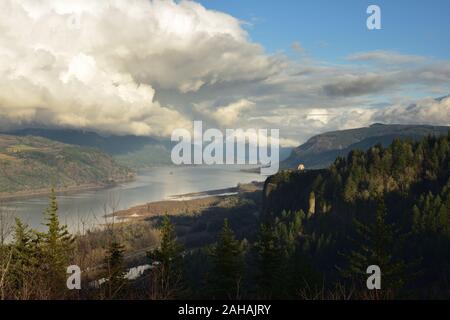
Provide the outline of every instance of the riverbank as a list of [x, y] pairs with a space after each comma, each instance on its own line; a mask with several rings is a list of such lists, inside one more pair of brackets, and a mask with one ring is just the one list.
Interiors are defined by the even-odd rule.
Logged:
[[106, 216], [126, 220], [135, 220], [164, 215], [179, 215], [181, 214], [194, 215], [215, 207], [228, 207], [233, 206], [237, 199], [246, 194], [262, 191], [264, 182], [255, 182], [240, 184], [235, 187], [184, 194], [172, 196], [169, 200], [156, 201], [132, 207], [125, 210], [118, 211], [112, 214]]
[[[263, 181], [261, 175], [240, 172], [239, 168], [217, 167], [156, 167], [150, 170], [137, 171], [135, 179], [131, 182], [119, 183], [115, 186], [103, 184], [99, 185], [84, 185], [82, 189], [86, 191], [78, 191], [74, 188], [59, 191], [70, 191], [65, 194], [61, 192], [57, 197], [61, 221], [68, 225], [70, 232], [77, 232], [80, 228], [81, 221], [88, 227], [100, 226], [104, 223], [106, 214], [128, 209], [151, 202], [167, 200], [185, 200], [198, 195], [192, 194], [206, 190], [218, 190], [236, 186], [240, 183], [249, 183], [253, 181]], [[0, 208], [14, 212], [14, 216], [20, 218], [30, 226], [38, 230], [44, 230], [42, 213], [48, 208], [48, 189], [38, 195], [35, 189], [33, 196], [22, 194], [24, 198], [17, 200], [0, 201]], [[173, 195], [188, 195], [183, 197], [178, 197]]]
[[[58, 195], [64, 195], [77, 193], [86, 191], [108, 189], [117, 186], [118, 184], [131, 182], [135, 180], [135, 175], [129, 177], [115, 180], [110, 182], [98, 183], [93, 183], [67, 187], [61, 188], [56, 188], [54, 192]], [[27, 190], [11, 193], [6, 193], [4, 192], [0, 193], [0, 201], [13, 201], [31, 198], [37, 197], [48, 196], [51, 194], [51, 188], [46, 188], [44, 189]]]

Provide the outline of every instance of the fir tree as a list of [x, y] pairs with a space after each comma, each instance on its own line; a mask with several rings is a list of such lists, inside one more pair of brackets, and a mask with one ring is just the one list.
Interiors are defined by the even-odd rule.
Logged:
[[9, 283], [11, 292], [16, 299], [29, 299], [33, 297], [33, 293], [38, 283], [36, 281], [39, 269], [36, 259], [38, 249], [34, 241], [34, 235], [27, 225], [23, 224], [20, 219], [16, 218], [14, 223], [16, 224], [13, 239], [13, 244], [10, 246], [9, 271], [7, 282]]
[[353, 251], [347, 256], [348, 264], [347, 268], [340, 270], [343, 276], [354, 280], [365, 287], [365, 281], [368, 276], [366, 272], [367, 268], [372, 265], [376, 265], [380, 267], [382, 275], [382, 289], [392, 292], [396, 291], [402, 287], [404, 283], [404, 278], [405, 264], [401, 261], [396, 260], [394, 253], [396, 241], [400, 243], [401, 239], [393, 226], [386, 222], [387, 211], [383, 200], [380, 200], [377, 207], [374, 222], [367, 225], [355, 220], [356, 229], [358, 236], [357, 249]]
[[54, 190], [52, 189], [50, 197], [50, 203], [45, 213], [47, 232], [38, 235], [42, 242], [42, 247], [43, 271], [45, 271], [48, 286], [49, 286], [54, 298], [58, 298], [62, 296], [64, 291], [66, 288], [66, 271], [70, 263], [73, 247], [74, 238], [69, 233], [66, 225], [60, 224], [58, 214], [58, 206]]
[[210, 253], [210, 256], [212, 264], [212, 271], [208, 280], [210, 285], [212, 297], [216, 299], [236, 299], [240, 297], [240, 292], [244, 269], [244, 249], [242, 243], [236, 239], [232, 230], [229, 226], [227, 218], [225, 219], [223, 228], [220, 234], [217, 242], [213, 247]]
[[153, 296], [164, 299], [169, 299], [178, 297], [183, 291], [183, 273], [182, 260], [183, 246], [177, 241], [174, 227], [167, 215], [163, 219], [161, 231], [161, 243], [160, 248], [152, 251], [147, 254], [153, 264], [158, 263], [153, 273], [154, 281]]
[[110, 244], [107, 253], [104, 264], [105, 264], [105, 281], [106, 279], [105, 287], [105, 298], [110, 299], [120, 298], [122, 292], [125, 286], [126, 282], [125, 275], [124, 252], [124, 246], [114, 239]]
[[34, 252], [35, 247], [33, 244], [32, 234], [31, 233], [27, 226], [22, 223], [20, 219], [16, 218], [15, 221], [16, 224], [14, 236], [13, 253], [13, 262], [14, 266], [13, 269], [15, 284], [15, 288], [22, 288], [26, 282], [25, 278], [28, 273], [33, 272], [32, 269], [35, 263], [34, 258], [35, 250]]
[[285, 260], [283, 254], [284, 251], [281, 247], [279, 239], [274, 228], [268, 225], [261, 225], [257, 240], [255, 246], [257, 257], [257, 262], [256, 281], [258, 298], [269, 299], [280, 295], [280, 286], [283, 286], [283, 275], [282, 268], [284, 265]]

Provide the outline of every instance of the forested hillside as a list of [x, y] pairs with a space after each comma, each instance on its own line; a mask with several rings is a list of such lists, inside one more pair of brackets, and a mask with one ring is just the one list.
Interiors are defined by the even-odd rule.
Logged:
[[368, 127], [328, 132], [311, 137], [307, 142], [298, 147], [293, 149], [289, 158], [282, 162], [282, 168], [296, 168], [301, 162], [308, 168], [312, 169], [325, 168], [332, 164], [337, 157], [341, 156], [345, 157], [350, 151], [357, 149], [365, 151], [377, 144], [380, 144], [385, 147], [390, 145], [396, 139], [407, 139], [420, 140], [428, 135], [434, 135], [438, 136], [447, 133], [450, 127], [441, 126], [419, 125], [398, 125], [374, 124]]
[[0, 135], [0, 195], [6, 195], [21, 192], [31, 192], [43, 189], [47, 191], [53, 186], [57, 189], [61, 189], [92, 185], [97, 186], [109, 184], [113, 182], [132, 178], [133, 173], [128, 169], [119, 165], [108, 155], [96, 149], [65, 144], [38, 137], [26, 136], [22, 137], [7, 135]]
[[418, 142], [395, 140], [387, 149], [378, 144], [365, 152], [356, 150], [350, 152], [346, 158], [338, 158], [328, 170], [296, 171], [284, 171], [268, 179], [265, 186], [265, 219], [270, 225], [288, 212], [301, 212], [305, 219], [296, 245], [313, 265], [330, 279], [339, 279], [351, 269], [355, 277], [357, 273], [363, 274], [364, 268], [371, 264], [378, 264], [387, 276], [384, 285], [403, 295], [412, 294], [423, 297], [449, 296], [450, 254], [450, 134], [439, 137], [428, 137]]

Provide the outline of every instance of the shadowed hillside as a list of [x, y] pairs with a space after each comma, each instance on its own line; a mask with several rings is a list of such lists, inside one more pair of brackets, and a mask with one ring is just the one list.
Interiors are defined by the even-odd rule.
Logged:
[[299, 163], [303, 163], [306, 167], [311, 169], [324, 168], [332, 164], [337, 157], [347, 155], [350, 151], [355, 149], [366, 150], [377, 144], [387, 146], [395, 139], [410, 139], [419, 140], [428, 135], [439, 135], [446, 134], [450, 129], [450, 127], [440, 126], [414, 125], [392, 125], [374, 124], [369, 127], [354, 129], [329, 132], [312, 137], [307, 142], [293, 150], [289, 158], [282, 163], [282, 168], [295, 168]]
[[303, 228], [297, 244], [307, 259], [329, 279], [338, 279], [351, 271], [354, 279], [365, 274], [365, 268], [372, 264], [380, 265], [384, 273], [384, 287], [392, 291], [393, 295], [414, 292], [417, 297], [448, 297], [448, 275], [450, 256], [450, 134], [438, 137], [429, 136], [417, 142], [395, 139], [391, 145], [384, 147], [379, 144], [366, 151], [353, 150], [345, 157], [339, 157], [328, 169], [300, 171], [294, 170], [283, 171], [267, 179], [264, 191], [264, 220], [271, 224], [275, 223], [287, 212], [304, 212]]
[[137, 168], [144, 168], [159, 165], [164, 165], [171, 164], [170, 153], [171, 141], [161, 141], [154, 138], [129, 135], [120, 136], [116, 135], [103, 136], [98, 133], [78, 130], [60, 129], [50, 129], [32, 128], [13, 131], [6, 134], [21, 136], [37, 136], [64, 143], [87, 147], [96, 148], [110, 155], [119, 163], [128, 167]]
[[118, 164], [108, 155], [96, 149], [76, 146], [53, 141], [44, 138], [27, 136], [22, 137], [7, 135], [0, 135], [0, 196], [22, 192], [32, 192], [43, 190], [48, 191], [52, 186], [60, 190], [69, 188], [101, 186], [132, 178], [133, 174], [130, 170]]

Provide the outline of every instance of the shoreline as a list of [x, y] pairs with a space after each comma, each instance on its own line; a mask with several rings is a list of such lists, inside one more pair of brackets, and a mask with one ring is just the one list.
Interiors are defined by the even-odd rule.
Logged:
[[[63, 195], [81, 192], [85, 191], [98, 190], [110, 188], [122, 183], [131, 182], [135, 180], [135, 175], [131, 178], [127, 178], [115, 180], [114, 182], [108, 183], [94, 183], [67, 187], [63, 188], [59, 188], [55, 189], [56, 195]], [[51, 188], [46, 188], [44, 189], [28, 190], [24, 191], [20, 191], [13, 193], [0, 193], [0, 202], [6, 202], [19, 200], [28, 198], [32, 198], [44, 196], [49, 196], [51, 193]]]
[[175, 195], [170, 196], [167, 200], [168, 201], [174, 201], [178, 200], [179, 201], [185, 199], [196, 199], [204, 197], [213, 196], [219, 196], [224, 194], [233, 193], [237, 193], [239, 188], [239, 187], [235, 186], [237, 187], [231, 187], [219, 189], [209, 190], [205, 191], [188, 193]]
[[220, 189], [176, 195], [171, 196], [169, 199], [150, 202], [135, 206], [106, 215], [107, 218], [116, 218], [125, 221], [131, 219], [135, 220], [164, 215], [196, 214], [206, 209], [217, 206], [222, 201], [228, 198], [239, 197], [246, 193], [259, 192], [263, 189], [264, 182], [253, 181], [253, 182], [242, 184], [237, 184], [239, 186]]

